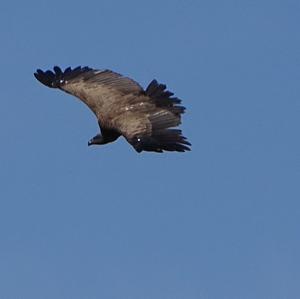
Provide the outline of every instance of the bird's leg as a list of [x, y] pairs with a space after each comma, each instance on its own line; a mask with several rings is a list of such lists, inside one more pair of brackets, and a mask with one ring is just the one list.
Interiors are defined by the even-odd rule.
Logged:
[[98, 145], [106, 143], [105, 141], [104, 143], [103, 136], [101, 134], [97, 134], [97, 135], [93, 137], [93, 138], [89, 140], [88, 145], [88, 146], [96, 144], [98, 144]]

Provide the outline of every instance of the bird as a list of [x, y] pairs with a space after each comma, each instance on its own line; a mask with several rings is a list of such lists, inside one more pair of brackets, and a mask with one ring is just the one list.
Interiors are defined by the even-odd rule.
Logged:
[[134, 80], [108, 69], [102, 70], [79, 66], [74, 68], [68, 67], [63, 70], [59, 66], [54, 66], [53, 71], [49, 70], [43, 71], [38, 68], [34, 74], [36, 79], [47, 87], [59, 89], [78, 98], [89, 107], [96, 117], [100, 128], [100, 132], [88, 141], [88, 145], [103, 145], [114, 141], [122, 135], [128, 141], [139, 154], [143, 151], [162, 153], [166, 151], [181, 152], [190, 151], [191, 143], [182, 135], [182, 131], [176, 127], [181, 124], [181, 116], [186, 108], [180, 105], [181, 101], [179, 98], [173, 96], [174, 94], [166, 89], [166, 85], [158, 83], [154, 78], [145, 90]]

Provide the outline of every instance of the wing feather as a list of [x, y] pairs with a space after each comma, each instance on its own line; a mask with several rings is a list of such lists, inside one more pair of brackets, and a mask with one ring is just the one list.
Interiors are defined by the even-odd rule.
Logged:
[[180, 124], [180, 118], [167, 110], [161, 109], [157, 111], [148, 113], [138, 113], [131, 111], [122, 114], [113, 120], [114, 127], [117, 127], [119, 131], [135, 149], [137, 152], [146, 151], [153, 151], [157, 152], [170, 151], [188, 151], [190, 150], [189, 146], [191, 145], [182, 134], [181, 130], [173, 128]]
[[96, 115], [99, 119], [108, 110], [112, 110], [111, 106], [118, 105], [124, 96], [131, 94], [136, 94], [144, 91], [138, 83], [131, 79], [109, 70], [97, 70], [86, 67], [66, 68], [63, 72], [59, 67], [55, 66], [52, 72], [51, 70], [43, 71], [38, 69], [35, 74], [36, 79], [45, 85], [52, 88], [58, 88], [77, 97], [83, 101]]

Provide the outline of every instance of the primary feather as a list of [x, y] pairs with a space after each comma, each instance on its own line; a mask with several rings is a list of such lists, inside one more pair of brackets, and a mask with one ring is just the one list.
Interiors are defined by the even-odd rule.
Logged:
[[186, 108], [180, 105], [181, 100], [173, 96], [171, 92], [166, 89], [166, 85], [160, 84], [154, 79], [145, 90], [136, 82], [129, 78], [109, 70], [96, 70], [88, 67], [66, 68], [63, 72], [59, 67], [55, 66], [52, 71], [48, 70], [45, 72], [39, 69], [34, 73], [35, 78], [48, 87], [60, 89], [79, 98], [90, 108], [97, 117], [102, 135], [97, 135], [92, 139], [90, 144], [104, 144], [116, 140], [119, 136], [123, 135], [127, 140], [138, 152], [145, 151], [164, 152], [162, 151], [175, 151], [182, 152], [190, 150], [189, 146], [191, 145], [182, 134], [181, 130], [173, 128], [181, 124], [181, 115]]

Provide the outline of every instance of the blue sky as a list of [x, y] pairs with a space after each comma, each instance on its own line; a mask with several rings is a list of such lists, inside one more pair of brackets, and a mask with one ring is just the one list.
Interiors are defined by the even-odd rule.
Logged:
[[[300, 296], [300, 202], [299, 82], [300, 60], [300, 1], [198, 1], [194, 0], [152, 1], [29, 1], [2, 1], [0, 5], [1, 63], [1, 83], [0, 135], [2, 139], [0, 161], [0, 298], [59, 299], [63, 298], [82, 299], [109, 298], [154, 299], [237, 299], [296, 298]], [[93, 115], [83, 104], [66, 94], [44, 87], [35, 80], [32, 73], [38, 68], [52, 68], [55, 64], [63, 67], [85, 65], [96, 68], [108, 68], [133, 78], [145, 87], [154, 77], [181, 98], [187, 109], [183, 122], [182, 129], [193, 145], [191, 153], [138, 154], [123, 139], [103, 147], [87, 147], [87, 141], [99, 131]]]

